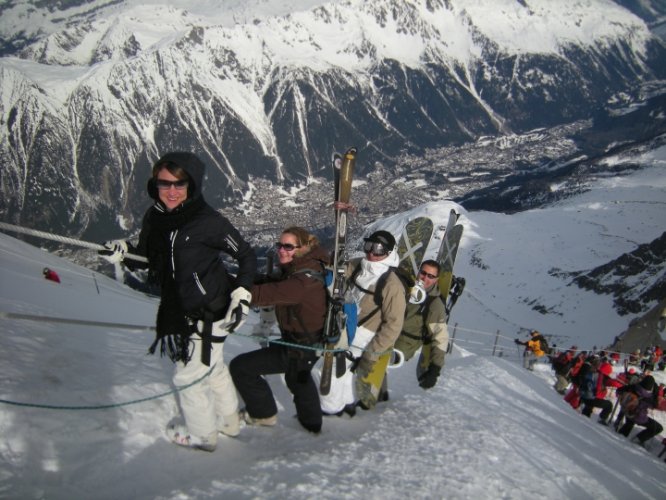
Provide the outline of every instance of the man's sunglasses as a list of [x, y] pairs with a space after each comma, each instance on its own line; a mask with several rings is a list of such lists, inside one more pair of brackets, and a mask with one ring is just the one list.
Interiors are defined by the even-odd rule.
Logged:
[[188, 185], [188, 180], [186, 179], [175, 181], [170, 181], [162, 179], [157, 179], [156, 182], [157, 188], [160, 190], [167, 190], [174, 186], [178, 190], [184, 190]]
[[301, 246], [299, 245], [295, 245], [288, 243], [275, 242], [275, 246], [279, 251], [279, 249], [283, 249], [290, 252], [296, 250], [294, 249], [301, 248]]
[[422, 276], [426, 277], [430, 279], [436, 279], [439, 277], [436, 275], [434, 275], [426, 272], [422, 270], [420, 270], [419, 273], [420, 276]]
[[365, 241], [363, 248], [365, 253], [370, 253], [376, 256], [383, 256], [388, 254], [389, 252], [385, 245], [379, 242]]

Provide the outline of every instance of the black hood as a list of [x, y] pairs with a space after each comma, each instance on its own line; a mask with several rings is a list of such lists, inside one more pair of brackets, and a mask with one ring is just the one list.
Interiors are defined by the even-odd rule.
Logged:
[[[166, 162], [173, 163], [179, 166], [186, 171], [190, 178], [190, 184], [188, 187], [188, 199], [195, 199], [202, 196], [202, 185], [205, 172], [205, 165], [197, 156], [192, 153], [186, 152], [171, 152], [162, 156], [154, 165], [157, 165]], [[151, 177], [148, 182], [147, 190], [150, 197], [155, 200], [159, 200], [158, 191], [154, 179]]]

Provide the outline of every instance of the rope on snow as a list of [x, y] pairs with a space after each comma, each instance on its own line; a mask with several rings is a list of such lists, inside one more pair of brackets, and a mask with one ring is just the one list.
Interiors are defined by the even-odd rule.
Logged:
[[178, 386], [171, 390], [152, 396], [120, 403], [106, 404], [83, 406], [72, 406], [54, 405], [31, 403], [26, 403], [0, 399], [0, 403], [17, 406], [45, 409], [64, 410], [96, 410], [118, 408], [157, 399], [182, 391], [199, 383], [211, 374], [216, 365], [212, 365], [214, 366], [200, 378], [184, 386]]

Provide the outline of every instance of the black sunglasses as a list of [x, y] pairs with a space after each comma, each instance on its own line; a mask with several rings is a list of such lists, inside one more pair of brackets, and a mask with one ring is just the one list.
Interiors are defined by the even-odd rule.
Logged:
[[422, 270], [420, 270], [419, 273], [420, 276], [424, 276], [430, 279], [434, 279], [438, 278], [438, 276], [426, 272]]
[[157, 188], [161, 190], [167, 190], [171, 188], [171, 187], [175, 187], [178, 191], [186, 188], [188, 184], [188, 180], [186, 179], [175, 181], [170, 181], [162, 179], [157, 179], [156, 184]]
[[295, 245], [288, 243], [275, 242], [275, 246], [279, 251], [279, 249], [283, 249], [286, 251], [292, 251], [296, 249], [302, 247], [299, 245]]
[[370, 253], [376, 256], [383, 256], [388, 254], [389, 252], [385, 245], [380, 242], [365, 241], [363, 248], [365, 253]]

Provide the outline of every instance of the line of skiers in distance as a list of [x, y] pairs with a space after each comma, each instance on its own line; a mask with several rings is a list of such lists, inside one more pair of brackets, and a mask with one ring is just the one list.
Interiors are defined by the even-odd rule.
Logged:
[[[636, 425], [643, 428], [632, 437], [632, 441], [648, 449], [650, 441], [663, 431], [663, 425], [649, 415], [651, 410], [666, 411], [666, 387], [662, 384], [657, 384], [651, 372], [655, 367], [660, 370], [664, 370], [663, 352], [660, 346], [653, 346], [646, 350], [652, 354], [648, 362], [642, 365], [643, 370], [638, 370], [636, 366], [638, 359], [627, 354], [623, 362], [624, 369], [614, 377], [614, 366], [620, 363], [620, 353], [604, 351], [579, 351], [574, 344], [570, 349], [559, 352], [549, 348], [547, 340], [535, 329], [527, 341], [516, 340], [516, 344], [525, 345], [524, 366], [533, 371], [535, 362], [540, 358], [548, 357], [556, 377], [555, 390], [564, 396], [564, 400], [573, 408], [588, 418], [599, 408], [598, 423], [605, 426], [612, 426], [616, 432], [628, 437]], [[664, 448], [659, 455], [666, 453], [666, 439], [663, 439]], [[615, 397], [615, 404], [610, 398]]]

